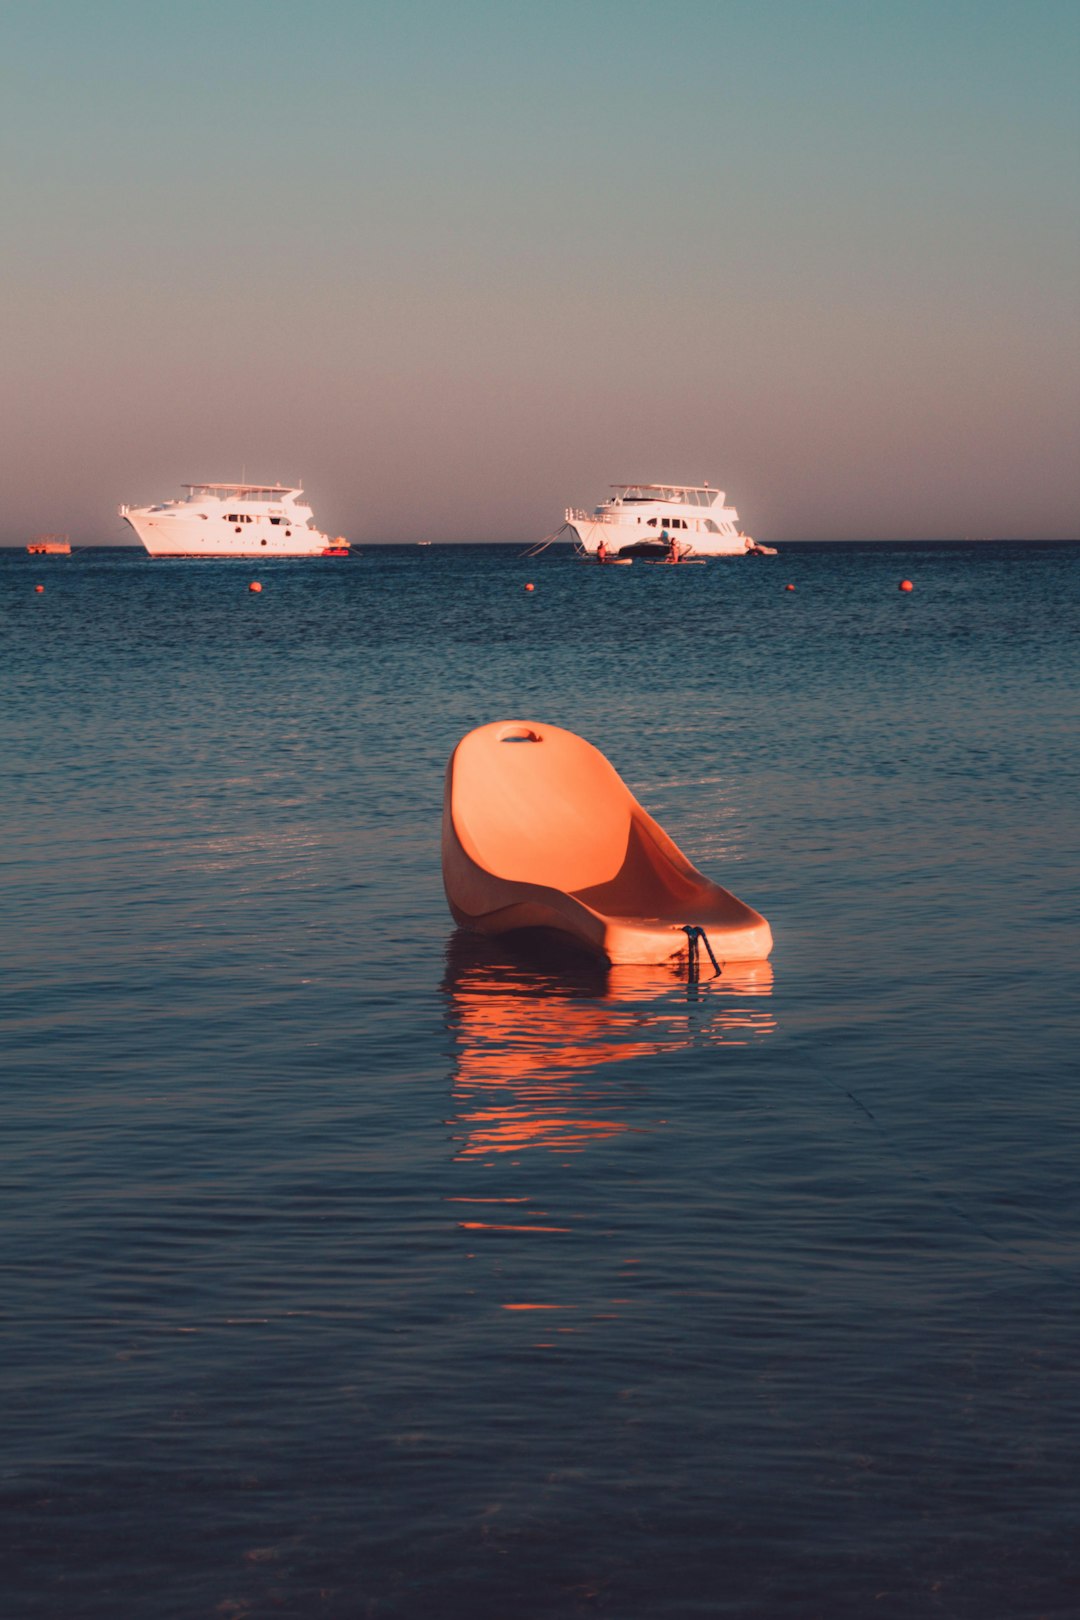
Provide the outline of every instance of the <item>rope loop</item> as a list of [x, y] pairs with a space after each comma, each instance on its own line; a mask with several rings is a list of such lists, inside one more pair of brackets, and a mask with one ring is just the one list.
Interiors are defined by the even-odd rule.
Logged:
[[682, 925], [682, 929], [687, 935], [688, 945], [689, 978], [696, 981], [699, 971], [699, 943], [703, 942], [714, 969], [714, 977], [718, 977], [722, 971], [722, 965], [718, 962], [704, 928], [699, 925]]

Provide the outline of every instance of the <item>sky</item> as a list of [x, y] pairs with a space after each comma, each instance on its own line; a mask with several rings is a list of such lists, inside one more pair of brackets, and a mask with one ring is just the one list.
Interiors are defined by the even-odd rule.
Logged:
[[759, 540], [1080, 536], [1080, 5], [1074, 0], [379, 0], [0, 0], [0, 542], [63, 530], [79, 545], [132, 539], [115, 508], [172, 497], [184, 481], [302, 481], [321, 529], [358, 541], [536, 540], [558, 528], [566, 505], [594, 506], [615, 481], [709, 482], [724, 489]]

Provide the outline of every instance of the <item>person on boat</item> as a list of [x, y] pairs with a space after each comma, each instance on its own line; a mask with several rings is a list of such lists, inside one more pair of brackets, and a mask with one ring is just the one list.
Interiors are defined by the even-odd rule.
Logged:
[[667, 561], [670, 563], [677, 563], [679, 559], [676, 540], [673, 534], [669, 536], [665, 528], [661, 535], [661, 539], [666, 541], [667, 549]]
[[598, 545], [596, 554], [598, 563], [604, 564], [607, 561], [608, 551], [603, 538], [601, 538]]

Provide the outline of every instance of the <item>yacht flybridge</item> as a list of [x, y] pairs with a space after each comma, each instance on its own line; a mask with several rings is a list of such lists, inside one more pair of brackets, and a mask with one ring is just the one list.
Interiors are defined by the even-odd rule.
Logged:
[[347, 556], [349, 544], [341, 538], [332, 541], [312, 526], [312, 508], [299, 502], [304, 490], [299, 487], [237, 483], [184, 484], [182, 499], [145, 507], [120, 506], [118, 514], [129, 523], [148, 553], [155, 557], [208, 557], [221, 558]]
[[708, 486], [683, 486], [652, 484], [613, 484], [611, 497], [590, 512], [567, 508], [565, 524], [583, 552], [594, 557], [602, 544], [607, 555], [662, 559], [773, 554], [773, 548], [762, 546], [739, 530], [737, 510], [725, 504], [725, 492]]

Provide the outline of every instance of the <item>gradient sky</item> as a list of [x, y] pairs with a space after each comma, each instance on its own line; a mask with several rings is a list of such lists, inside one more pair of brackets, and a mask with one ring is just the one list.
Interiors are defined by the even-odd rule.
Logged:
[[0, 6], [2, 540], [66, 529], [78, 543], [125, 541], [115, 506], [169, 497], [184, 480], [303, 480], [321, 527], [357, 540], [535, 539], [558, 527], [565, 504], [594, 505], [614, 480], [709, 481], [725, 488], [759, 539], [1077, 535], [1080, 531], [1080, 112], [1080, 4], [1075, 0], [400, 0], [392, 6], [342, 0], [12, 0]]

